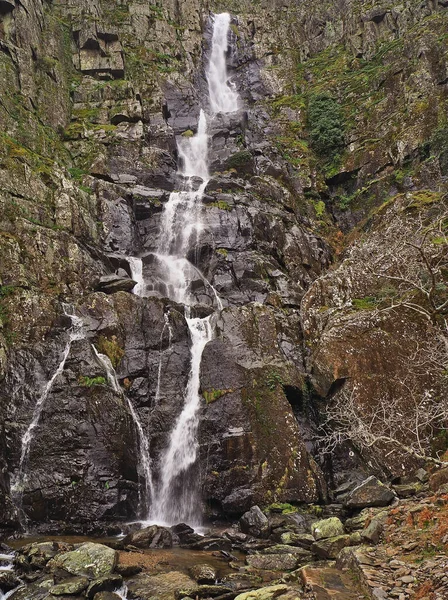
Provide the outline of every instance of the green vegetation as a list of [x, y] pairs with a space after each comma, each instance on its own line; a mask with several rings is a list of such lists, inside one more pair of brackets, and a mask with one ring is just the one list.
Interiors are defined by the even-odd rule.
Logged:
[[273, 512], [284, 514], [289, 514], [297, 512], [297, 508], [292, 505], [288, 503], [282, 503], [277, 502], [270, 504], [267, 508], [268, 511]]
[[241, 151], [234, 154], [228, 159], [227, 164], [228, 167], [237, 169], [246, 165], [252, 160], [252, 153], [246, 150]]
[[283, 385], [283, 381], [282, 376], [278, 373], [274, 371], [270, 371], [267, 376], [266, 383], [267, 386], [270, 391], [275, 391], [278, 387]]
[[96, 345], [99, 352], [106, 355], [110, 359], [112, 366], [116, 369], [120, 363], [125, 353], [123, 349], [119, 344], [116, 336], [112, 335], [110, 339], [104, 335], [100, 336]]
[[81, 386], [85, 387], [89, 387], [89, 388], [96, 385], [104, 385], [106, 384], [106, 380], [105, 378], [101, 376], [96, 376], [98, 377], [91, 378], [87, 376], [80, 376], [79, 378], [79, 382]]
[[231, 389], [210, 389], [212, 390], [207, 390], [202, 393], [207, 405], [212, 403], [219, 399], [225, 395], [233, 392], [233, 390]]
[[329, 161], [334, 161], [336, 157], [342, 150], [344, 146], [344, 122], [340, 106], [332, 96], [326, 93], [312, 95], [309, 100], [307, 120], [310, 133], [311, 144], [317, 155]]
[[222, 210], [231, 211], [232, 207], [228, 202], [224, 201], [216, 201], [218, 202], [213, 202], [206, 205], [204, 206], [209, 207], [217, 208]]

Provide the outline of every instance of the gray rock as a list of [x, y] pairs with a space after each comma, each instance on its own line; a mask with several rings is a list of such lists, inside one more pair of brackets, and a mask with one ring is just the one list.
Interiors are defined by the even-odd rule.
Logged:
[[74, 575], [94, 579], [110, 575], [114, 569], [117, 561], [117, 552], [109, 547], [97, 543], [87, 542], [71, 552], [61, 554], [57, 556], [48, 563], [48, 569], [52, 571], [58, 571], [60, 577], [65, 573], [68, 577]]
[[122, 576], [117, 574], [111, 574], [99, 578], [92, 581], [89, 586], [86, 593], [88, 599], [93, 599], [97, 593], [102, 592], [112, 592], [122, 586], [123, 580]]
[[395, 497], [394, 493], [386, 486], [375, 477], [371, 476], [358, 486], [351, 491], [347, 497], [345, 504], [348, 508], [354, 508], [375, 507], [388, 506]]
[[324, 539], [316, 542], [311, 546], [311, 552], [320, 558], [325, 559], [336, 559], [342, 549], [350, 545], [351, 544], [351, 540], [349, 535], [341, 535], [336, 537]]
[[197, 564], [190, 568], [189, 573], [198, 584], [212, 584], [216, 582], [217, 576], [217, 572], [215, 568], [210, 565], [206, 564]]
[[113, 294], [120, 291], [130, 292], [138, 284], [131, 279], [122, 277], [115, 274], [102, 276], [97, 286], [97, 290], [103, 292], [107, 294]]
[[77, 577], [75, 578], [70, 578], [50, 588], [50, 593], [55, 596], [75, 595], [79, 594], [86, 589], [89, 584], [89, 580], [84, 577]]
[[247, 556], [246, 561], [249, 566], [256, 569], [279, 571], [289, 571], [297, 568], [301, 562], [301, 558], [300, 555], [294, 554], [288, 554], [282, 553], [280, 554], [269, 554], [265, 555], [259, 554], [255, 554]]
[[311, 527], [312, 533], [316, 541], [322, 539], [339, 536], [344, 534], [344, 527], [342, 523], [338, 517], [332, 517], [327, 519], [321, 520], [313, 523]]
[[172, 533], [169, 529], [155, 525], [154, 525], [130, 534], [124, 538], [123, 543], [126, 545], [131, 545], [140, 548], [171, 548], [173, 545], [173, 538]]
[[269, 537], [271, 529], [267, 518], [258, 506], [254, 506], [240, 518], [239, 525], [241, 532], [260, 538], [265, 538]]

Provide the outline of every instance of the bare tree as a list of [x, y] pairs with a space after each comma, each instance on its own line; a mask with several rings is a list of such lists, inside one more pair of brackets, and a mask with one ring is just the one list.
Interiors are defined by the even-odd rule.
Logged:
[[390, 382], [390, 392], [386, 393], [383, 388], [368, 404], [362, 401], [362, 390], [348, 380], [345, 386], [326, 405], [317, 440], [323, 452], [332, 452], [338, 445], [349, 442], [361, 452], [369, 451], [381, 460], [394, 453], [439, 465], [448, 463], [432, 455], [435, 436], [448, 428], [448, 212], [445, 199], [416, 210], [413, 195], [408, 204], [392, 206], [389, 220], [384, 219], [374, 238], [367, 238], [356, 246], [351, 256], [352, 264], [363, 265], [370, 279], [370, 285], [377, 290], [377, 307], [371, 314], [397, 313], [397, 318], [402, 318], [405, 313], [411, 311], [426, 321], [424, 339], [418, 340], [410, 356], [397, 357], [403, 366]]
[[448, 397], [443, 397], [435, 402], [429, 390], [422, 399], [404, 382], [400, 382], [409, 394], [405, 407], [399, 397], [381, 396], [374, 405], [364, 406], [359, 404], [356, 386], [349, 392], [344, 389], [336, 395], [326, 408], [316, 439], [322, 453], [332, 453], [336, 447], [348, 442], [361, 452], [371, 449], [385, 454], [395, 452], [411, 456], [422, 461], [439, 465], [447, 465], [444, 461], [431, 456], [432, 442], [437, 431], [448, 422]]

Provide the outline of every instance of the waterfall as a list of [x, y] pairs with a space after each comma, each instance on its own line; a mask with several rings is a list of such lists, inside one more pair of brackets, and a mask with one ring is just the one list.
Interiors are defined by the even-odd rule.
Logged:
[[[185, 305], [185, 315], [191, 339], [191, 366], [182, 410], [170, 434], [168, 444], [160, 459], [159, 479], [149, 517], [150, 521], [171, 525], [182, 521], [198, 525], [201, 517], [199, 481], [191, 471], [197, 461], [198, 448], [197, 433], [199, 423], [200, 395], [200, 370], [203, 351], [206, 345], [213, 337], [212, 317], [202, 318], [191, 318], [191, 307], [195, 303], [189, 287], [193, 277], [198, 274], [198, 269], [186, 259], [186, 255], [197, 247], [203, 227], [201, 219], [203, 195], [209, 180], [208, 159], [209, 136], [207, 132], [207, 118], [202, 108], [199, 117], [197, 134], [191, 138], [182, 139], [178, 144], [180, 163], [180, 174], [185, 182], [185, 190], [171, 194], [162, 214], [160, 238], [156, 255], [164, 266], [164, 280], [170, 298]], [[227, 41], [230, 23], [230, 14], [215, 15], [210, 63], [207, 74], [212, 113], [237, 111], [239, 102], [238, 94], [228, 82], [226, 64]], [[218, 310], [222, 308], [222, 304], [214, 288], [209, 284], [213, 290]]]
[[210, 62], [207, 74], [209, 92], [210, 104], [213, 113], [229, 113], [237, 111], [239, 107], [239, 97], [234, 85], [228, 80], [226, 62], [226, 56], [228, 48], [228, 37], [231, 18], [228, 13], [215, 15]]
[[118, 382], [116, 373], [108, 356], [100, 353], [92, 343], [92, 348], [96, 360], [99, 365], [106, 373], [109, 384], [115, 392], [121, 395], [126, 401], [137, 431], [139, 447], [139, 466], [140, 476], [145, 483], [145, 492], [143, 497], [139, 486], [140, 506], [149, 506], [150, 501], [154, 494], [152, 476], [152, 462], [150, 456], [148, 440], [144, 432], [140, 419], [131, 402], [124, 394]]
[[134, 288], [132, 292], [136, 295], [140, 296], [144, 295], [145, 285], [143, 274], [143, 263], [141, 258], [135, 257], [125, 257], [130, 266], [132, 279], [138, 283]]
[[34, 408], [32, 419], [25, 433], [22, 438], [21, 447], [21, 454], [18, 471], [12, 482], [11, 489], [14, 496], [18, 497], [17, 507], [21, 510], [21, 503], [24, 485], [26, 480], [25, 471], [32, 442], [34, 438], [35, 431], [38, 426], [45, 402], [49, 395], [53, 387], [55, 381], [63, 371], [73, 342], [84, 338], [83, 323], [82, 319], [75, 315], [71, 306], [67, 305], [63, 305], [64, 314], [70, 318], [72, 324], [69, 333], [69, 337], [67, 342], [60, 362], [55, 372], [45, 386]]
[[[146, 498], [151, 497], [152, 502], [147, 521], [170, 525], [183, 521], [196, 525], [200, 524], [201, 512], [199, 481], [194, 475], [193, 469], [197, 462], [198, 446], [197, 435], [201, 398], [199, 393], [201, 360], [204, 348], [213, 338], [213, 316], [202, 318], [192, 318], [191, 308], [196, 302], [190, 284], [199, 277], [212, 291], [216, 310], [222, 310], [222, 303], [215, 289], [195, 265], [187, 259], [198, 246], [204, 226], [202, 222], [203, 196], [210, 178], [208, 154], [209, 146], [208, 119], [213, 119], [215, 114], [233, 112], [239, 109], [239, 96], [227, 77], [226, 58], [230, 21], [230, 14], [224, 13], [213, 17], [213, 34], [210, 61], [207, 72], [210, 105], [212, 114], [208, 117], [203, 109], [200, 110], [196, 135], [178, 140], [179, 174], [183, 182], [183, 190], [172, 192], [162, 212], [157, 249], [152, 254], [157, 261], [159, 279], [154, 282], [144, 282], [142, 258], [128, 257], [133, 279], [138, 282], [133, 292], [141, 297], [155, 292], [185, 306], [185, 316], [190, 336], [190, 370], [181, 411], [169, 436], [167, 445], [159, 460], [157, 484], [154, 486], [148, 443], [131, 403], [129, 404], [140, 435], [141, 468], [146, 470]], [[163, 336], [168, 326], [170, 345], [172, 334], [167, 313], [160, 341], [160, 353], [155, 401], [160, 400], [160, 389], [163, 370], [162, 363]]]
[[171, 347], [173, 332], [169, 319], [169, 313], [165, 313], [164, 317], [165, 319], [165, 323], [163, 327], [160, 339], [159, 362], [157, 384], [155, 398], [156, 404], [160, 398], [160, 393], [162, 374], [163, 344], [164, 334], [167, 328], [168, 330], [168, 349], [172, 348]]

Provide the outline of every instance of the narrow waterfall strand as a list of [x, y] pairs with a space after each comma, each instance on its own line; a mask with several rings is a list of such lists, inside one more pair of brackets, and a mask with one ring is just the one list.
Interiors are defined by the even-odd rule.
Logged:
[[[148, 440], [144, 432], [140, 419], [129, 398], [123, 392], [118, 382], [116, 372], [108, 356], [100, 353], [92, 343], [92, 347], [97, 363], [105, 371], [109, 383], [116, 393], [120, 394], [125, 400], [127, 404], [137, 432], [139, 447], [139, 451], [140, 473], [145, 483], [145, 491], [143, 501], [139, 503], [148, 506], [154, 493], [152, 475], [152, 462], [150, 456]], [[139, 491], [140, 496], [142, 496], [140, 489]]]
[[239, 110], [239, 97], [234, 85], [229, 80], [227, 74], [226, 58], [228, 47], [228, 38], [231, 18], [228, 13], [215, 15], [212, 43], [211, 56], [207, 75], [209, 90], [210, 105], [213, 113], [231, 113]]

